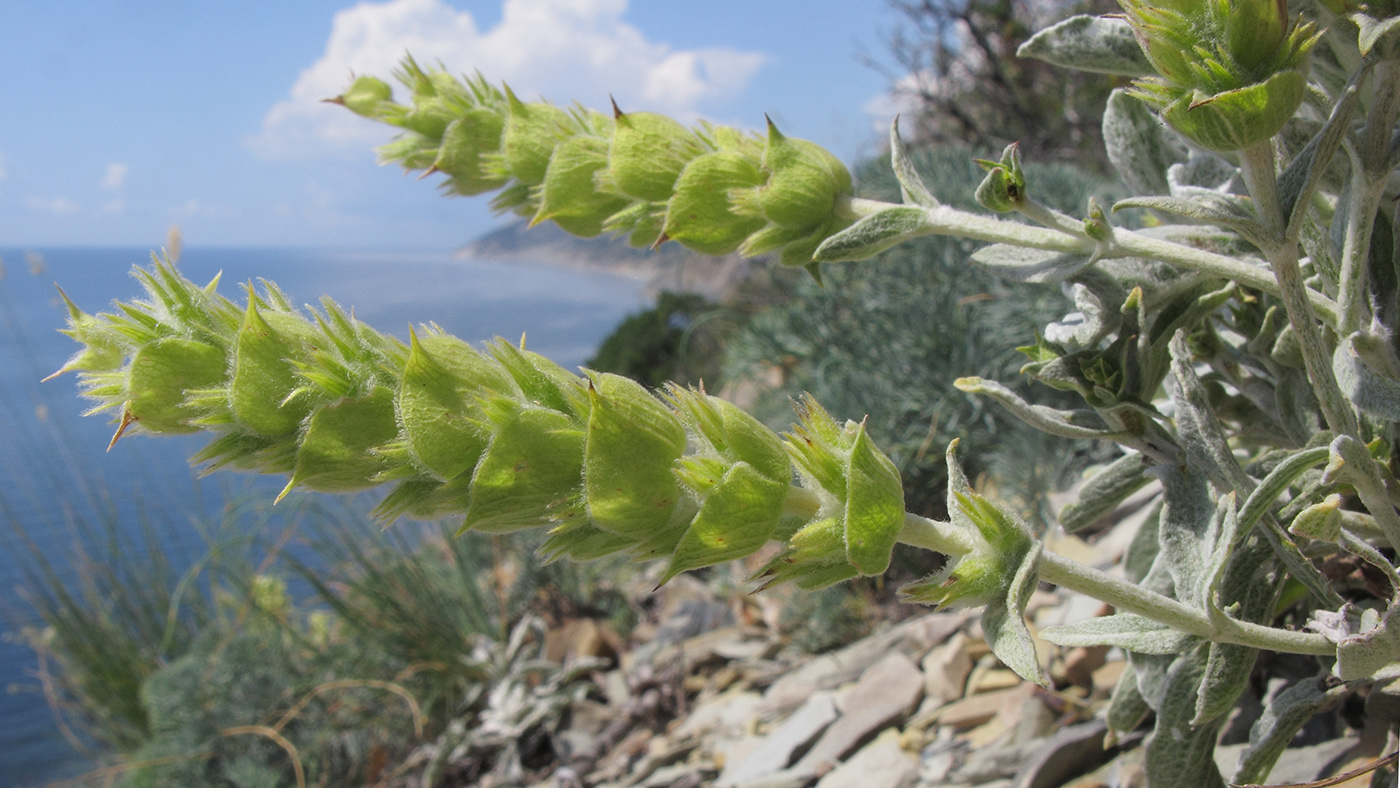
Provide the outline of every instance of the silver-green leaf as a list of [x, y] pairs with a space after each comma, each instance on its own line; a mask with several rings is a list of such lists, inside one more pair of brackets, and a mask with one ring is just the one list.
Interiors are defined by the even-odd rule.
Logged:
[[894, 206], [864, 217], [848, 228], [826, 239], [816, 250], [813, 259], [818, 262], [841, 262], [868, 259], [883, 251], [919, 235], [926, 225], [927, 209], [917, 206]]
[[1192, 647], [1197, 638], [1152, 620], [1132, 613], [1121, 613], [1116, 615], [1087, 619], [1073, 624], [1050, 627], [1041, 631], [1041, 637], [1050, 642], [1065, 647], [1108, 645], [1143, 654], [1161, 655], [1182, 653]]
[[1116, 89], [1111, 93], [1106, 106], [1102, 128], [1106, 151], [1110, 161], [1128, 187], [1139, 195], [1168, 194], [1167, 171], [1172, 164], [1187, 160], [1187, 151], [1173, 131], [1169, 131], [1141, 100], [1129, 96], [1123, 89]]
[[1149, 76], [1155, 72], [1139, 45], [1130, 25], [1124, 19], [1086, 15], [1076, 15], [1037, 33], [1019, 47], [1017, 57], [1032, 57], [1063, 67], [1098, 73], [1130, 77]]

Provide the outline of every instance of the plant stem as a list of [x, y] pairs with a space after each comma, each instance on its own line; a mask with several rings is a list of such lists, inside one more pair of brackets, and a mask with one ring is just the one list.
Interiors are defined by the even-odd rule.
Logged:
[[1203, 612], [1124, 580], [1049, 552], [1044, 552], [1039, 564], [1040, 580], [1102, 600], [1120, 610], [1138, 614], [1181, 631], [1217, 642], [1243, 645], [1286, 653], [1332, 655], [1336, 653], [1336, 647], [1322, 635], [1284, 630], [1224, 617], [1214, 622]]
[[1296, 239], [1289, 240], [1284, 237], [1285, 222], [1279, 202], [1271, 140], [1265, 140], [1240, 151], [1241, 172], [1253, 199], [1258, 217], [1265, 230], [1277, 242], [1272, 249], [1266, 249], [1291, 324], [1297, 335], [1309, 378], [1329, 427], [1335, 434], [1357, 436], [1359, 428], [1355, 413], [1339, 388], [1331, 367], [1331, 355], [1325, 348], [1299, 265]]
[[1017, 212], [1026, 217], [1048, 228], [1054, 229], [1067, 235], [1078, 238], [1086, 237], [1083, 221], [1054, 210], [1032, 199], [1027, 198], [1018, 203]]
[[[973, 536], [947, 522], [934, 520], [907, 512], [897, 541], [953, 557], [967, 554], [975, 548]], [[816, 491], [794, 485], [790, 487], [784, 503], [784, 514], [810, 519], [815, 518], [823, 502]]]
[[1382, 198], [1388, 178], [1386, 173], [1374, 179], [1364, 169], [1354, 166], [1351, 175], [1350, 193], [1347, 205], [1347, 225], [1343, 245], [1338, 297], [1339, 307], [1338, 331], [1344, 337], [1361, 329], [1368, 323], [1367, 314], [1368, 271], [1367, 266], [1376, 210]]
[[[1277, 279], [1265, 267], [1246, 264], [1240, 260], [1193, 247], [1116, 228], [1113, 246], [1104, 256], [1108, 258], [1131, 256], [1146, 257], [1204, 273], [1235, 281], [1244, 286], [1278, 296], [1282, 296], [1282, 289]], [[1305, 297], [1315, 311], [1331, 324], [1336, 322], [1338, 310], [1337, 304], [1322, 293], [1309, 290]]]
[[[1064, 230], [1039, 227], [973, 214], [946, 206], [928, 209], [921, 235], [945, 235], [1066, 253], [1087, 255], [1099, 252], [1100, 259], [1131, 257], [1151, 258], [1186, 269], [1238, 282], [1242, 285], [1277, 296], [1283, 295], [1278, 281], [1266, 268], [1244, 262], [1235, 258], [1182, 244], [1115, 228], [1113, 243], [1104, 248], [1088, 236], [1067, 234]], [[897, 205], [879, 201], [848, 197], [838, 200], [837, 214], [849, 219], [859, 219]], [[1338, 311], [1337, 304], [1322, 293], [1308, 291], [1305, 296], [1318, 314], [1330, 324], [1335, 324]]]
[[[1287, 653], [1327, 655], [1335, 654], [1335, 646], [1321, 635], [1284, 630], [1221, 616], [1214, 620], [1205, 613], [1166, 596], [1047, 551], [1042, 551], [1038, 567], [1040, 580], [1101, 600], [1121, 610], [1134, 613], [1164, 624], [1180, 631], [1217, 642], [1238, 644]], [[956, 557], [974, 551], [973, 537], [947, 522], [937, 521], [906, 512], [904, 526], [899, 537], [900, 542]]]
[[899, 536], [899, 542], [945, 554], [953, 558], [972, 552], [975, 548], [973, 536], [947, 522], [933, 520], [906, 511], [904, 525]]
[[1383, 196], [1390, 173], [1390, 141], [1396, 119], [1400, 112], [1400, 60], [1383, 60], [1377, 64], [1372, 78], [1375, 90], [1367, 122], [1357, 148], [1353, 152], [1350, 178], [1346, 234], [1344, 241], [1339, 289], [1340, 319], [1338, 325], [1343, 337], [1361, 329], [1368, 323], [1368, 260], [1376, 210]]

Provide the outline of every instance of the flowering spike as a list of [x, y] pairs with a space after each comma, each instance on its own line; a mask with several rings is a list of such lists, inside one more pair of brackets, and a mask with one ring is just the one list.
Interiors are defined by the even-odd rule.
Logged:
[[[809, 397], [798, 404], [802, 420], [786, 443], [741, 409], [701, 391], [671, 387], [662, 400], [628, 378], [591, 372], [583, 379], [517, 344], [498, 339], [483, 353], [435, 328], [411, 328], [407, 345], [373, 331], [329, 299], [308, 320], [272, 283], [263, 283], [261, 295], [249, 285], [242, 309], [205, 291], [159, 262], [155, 271], [138, 272], [150, 299], [120, 304], [119, 314], [90, 315], [70, 307], [70, 335], [81, 342], [110, 343], [116, 360], [84, 371], [80, 383], [101, 410], [120, 409], [119, 439], [135, 425], [150, 433], [210, 432], [214, 439], [195, 456], [210, 470], [228, 468], [289, 475], [278, 501], [296, 487], [337, 493], [393, 484], [373, 514], [378, 518], [462, 516], [462, 531], [506, 532], [535, 526], [550, 529], [542, 554], [583, 559], [617, 552], [669, 561], [665, 576], [750, 555], [774, 539], [797, 534], [762, 574], [766, 583], [789, 580], [809, 588], [883, 570], [903, 518], [898, 474], [856, 422], [839, 423]], [[794, 460], [806, 491], [793, 493]]]
[[408, 58], [395, 74], [412, 92], [413, 106], [395, 105], [382, 82], [357, 80], [339, 102], [373, 119], [403, 130], [399, 137], [379, 149], [381, 159], [427, 175], [443, 174], [442, 188], [449, 194], [472, 195], [495, 191], [490, 208], [523, 216], [532, 226], [549, 220], [571, 234], [587, 238], [605, 232], [626, 236], [631, 247], [655, 249], [670, 239], [699, 254], [780, 254], [785, 264], [812, 267], [815, 251], [825, 239], [850, 225], [853, 219], [837, 215], [841, 199], [852, 195], [851, 175], [837, 158], [811, 142], [783, 136], [769, 120], [765, 138], [704, 122], [691, 129], [667, 117], [649, 112], [624, 112], [610, 96], [610, 112], [561, 108], [545, 102], [525, 102], [507, 86], [497, 90], [478, 76], [463, 83], [441, 71], [425, 70]]

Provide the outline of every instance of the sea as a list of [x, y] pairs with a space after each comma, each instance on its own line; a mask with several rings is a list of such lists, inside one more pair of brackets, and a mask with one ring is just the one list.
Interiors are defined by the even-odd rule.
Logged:
[[[68, 316], [55, 284], [85, 312], [110, 311], [114, 301], [139, 297], [142, 291], [131, 270], [151, 263], [151, 250], [134, 248], [0, 248], [0, 474], [0, 629], [6, 633], [0, 644], [0, 786], [42, 786], [88, 772], [99, 763], [70, 743], [41, 691], [35, 655], [17, 636], [24, 626], [36, 623], [24, 592], [42, 558], [62, 580], [80, 587], [82, 564], [104, 554], [94, 540], [143, 545], [151, 532], [159, 535], [178, 573], [201, 557], [211, 519], [226, 518], [234, 502], [252, 497], [272, 498], [285, 480], [235, 474], [200, 477], [187, 458], [203, 444], [198, 436], [128, 436], [107, 451], [113, 427], [107, 415], [87, 416], [72, 375], [39, 382], [76, 352], [78, 345], [60, 333]], [[183, 249], [178, 265], [184, 275], [204, 285], [218, 275], [220, 292], [241, 303], [244, 285], [264, 277], [275, 282], [294, 302], [315, 304], [328, 296], [373, 327], [406, 339], [410, 325], [433, 323], [470, 342], [505, 336], [572, 369], [584, 363], [622, 318], [645, 307], [644, 282], [632, 277], [531, 262], [456, 259], [448, 252], [341, 251], [324, 249], [194, 248]], [[263, 519], [240, 527], [268, 528]]]

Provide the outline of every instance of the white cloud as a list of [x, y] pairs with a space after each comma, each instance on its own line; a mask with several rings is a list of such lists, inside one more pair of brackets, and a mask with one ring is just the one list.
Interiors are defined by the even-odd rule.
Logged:
[[29, 196], [24, 199], [24, 204], [31, 209], [49, 212], [56, 214], [72, 214], [81, 210], [81, 205], [70, 199], [63, 197], [44, 198], [35, 196]]
[[115, 162], [107, 164], [104, 174], [100, 182], [101, 188], [110, 191], [119, 191], [124, 184], [125, 179], [129, 171], [129, 167], [125, 163]]
[[496, 85], [505, 80], [526, 101], [542, 94], [559, 104], [575, 99], [600, 106], [611, 93], [625, 109], [647, 109], [693, 120], [701, 100], [742, 91], [767, 57], [761, 53], [722, 48], [676, 50], [664, 43], [649, 41], [640, 30], [622, 21], [628, 0], [504, 0], [501, 22], [488, 30], [479, 30], [471, 12], [457, 10], [441, 0], [394, 0], [382, 3], [365, 2], [335, 14], [329, 39], [321, 57], [301, 72], [288, 97], [266, 113], [261, 131], [249, 140], [250, 148], [264, 156], [301, 156], [330, 148], [361, 147], [386, 139], [385, 130], [321, 100], [341, 94], [356, 73], [386, 77], [406, 52], [425, 65], [440, 63], [454, 74], [481, 72]]

